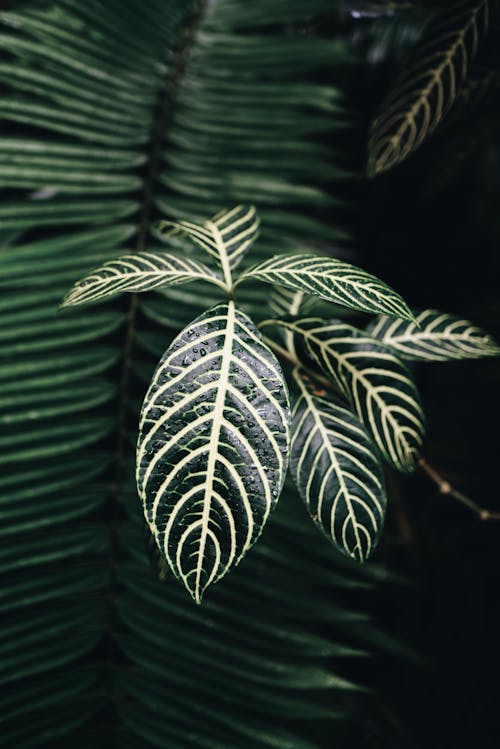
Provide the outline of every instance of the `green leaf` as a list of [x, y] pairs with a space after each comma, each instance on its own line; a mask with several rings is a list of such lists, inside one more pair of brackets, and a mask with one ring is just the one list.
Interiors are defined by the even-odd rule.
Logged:
[[226, 289], [219, 275], [197, 261], [167, 253], [142, 252], [132, 255], [126, 255], [106, 263], [79, 281], [64, 299], [62, 307], [72, 306], [95, 301], [123, 292], [142, 292], [162, 287], [188, 283], [197, 280], [205, 280]]
[[290, 464], [295, 482], [313, 520], [343, 553], [361, 562], [365, 561], [372, 553], [379, 539], [385, 517], [386, 499], [383, 473], [377, 452], [365, 428], [337, 397], [320, 389], [316, 389], [304, 372], [295, 369], [294, 378], [299, 388], [300, 394], [294, 405], [293, 413]]
[[383, 316], [372, 322], [366, 330], [370, 335], [382, 341], [396, 351], [398, 355], [407, 360], [420, 361], [445, 361], [500, 356], [500, 348], [491, 336], [471, 322], [450, 314], [434, 310], [424, 310], [416, 316], [414, 323]]
[[417, 46], [408, 64], [374, 118], [368, 145], [368, 174], [373, 176], [388, 170], [408, 158], [436, 128], [452, 105], [468, 74], [470, 64], [476, 53], [480, 42], [489, 28], [496, 0], [468, 0], [443, 9], [430, 23], [421, 42]]
[[350, 404], [369, 432], [386, 461], [400, 471], [412, 473], [420, 456], [425, 430], [425, 419], [418, 392], [410, 372], [404, 364], [384, 345], [353, 327], [337, 321], [327, 321], [317, 318], [305, 318], [293, 321], [265, 321], [292, 331], [304, 339], [310, 355]]
[[[304, 292], [299, 290], [292, 290], [285, 287], [276, 286], [271, 292], [268, 303], [269, 309], [274, 315], [279, 317], [284, 316], [297, 315], [303, 307], [304, 300]], [[308, 296], [305, 299], [309, 301]]]
[[[0, 324], [10, 351], [0, 363], [1, 394], [78, 387], [99, 375], [120, 386], [120, 397], [76, 416], [61, 415], [55, 434], [49, 417], [27, 447], [22, 464], [7, 457], [0, 470], [2, 525], [11, 548], [39, 547], [42, 527], [58, 538], [64, 525], [86, 528], [91, 539], [96, 530], [88, 520], [102, 518], [114, 547], [91, 561], [85, 550], [65, 565], [18, 559], [19, 569], [7, 578], [21, 580], [9, 597], [6, 648], [25, 623], [41, 639], [29, 665], [40, 675], [23, 679], [2, 706], [2, 746], [94, 749], [115, 745], [128, 749], [190, 747], [203, 741], [236, 749], [318, 747], [318, 718], [328, 742], [342, 742], [345, 729], [336, 722], [340, 703], [339, 647], [359, 643], [396, 652], [396, 638], [381, 633], [362, 611], [366, 584], [379, 586], [388, 574], [372, 565], [357, 568], [347, 559], [336, 559], [307, 522], [291, 487], [249, 558], [217, 586], [200, 612], [177, 584], [164, 585], [153, 577], [144, 549], [142, 509], [132, 486], [123, 488], [119, 475], [133, 473], [137, 388], [136, 371], [149, 378], [173, 334], [221, 298], [219, 288], [196, 282], [138, 296], [137, 315], [132, 315], [132, 295], [109, 300], [114, 309], [77, 308], [58, 315], [58, 302], [78, 278], [127, 252], [158, 248], [150, 236], [151, 220], [163, 216], [193, 220], [235, 203], [257, 203], [264, 227], [252, 264], [280, 251], [308, 250], [350, 240], [335, 210], [353, 193], [345, 167], [352, 159], [338, 144], [357, 123], [336, 83], [348, 79], [352, 56], [345, 40], [327, 38], [311, 16], [330, 17], [332, 0], [252, 0], [220, 0], [191, 15], [195, 3], [182, 0], [9, 0], [9, 23], [1, 16], [0, 82], [9, 101], [3, 110], [0, 162], [11, 187], [3, 191], [0, 212], [1, 277]], [[94, 683], [85, 678], [73, 640], [41, 618], [46, 611], [75, 632], [93, 627], [112, 648], [94, 647], [87, 657], [99, 669]], [[231, 653], [252, 656], [240, 685], [238, 704], [224, 702], [231, 679], [219, 646], [232, 642]], [[242, 286], [241, 301], [264, 314], [269, 286]], [[95, 429], [89, 448], [77, 443], [77, 434], [98, 414], [109, 420], [110, 433]], [[55, 313], [65, 332], [37, 319], [41, 296], [50, 292]], [[99, 146], [105, 137], [111, 141], [117, 116], [125, 123], [130, 147]], [[248, 679], [276, 658], [266, 695]], [[183, 723], [166, 720], [160, 709], [169, 700], [186, 708]], [[11, 432], [31, 434], [30, 420], [6, 430], [5, 451], [15, 456], [20, 444], [8, 445]], [[39, 323], [19, 342], [13, 315]], [[56, 643], [66, 646], [67, 666], [46, 663]], [[137, 677], [139, 686], [128, 700], [120, 699], [127, 681]], [[100, 714], [88, 722], [87, 700], [92, 700]], [[112, 702], [116, 720], [100, 719]], [[217, 646], [207, 667], [208, 638]], [[309, 667], [331, 674], [321, 683]], [[23, 104], [31, 106], [31, 124], [18, 124], [28, 113]], [[101, 180], [111, 192], [93, 195]], [[258, 697], [258, 716], [247, 708]], [[122, 669], [112, 653], [127, 661]], [[122, 127], [116, 140], [125, 141]]]
[[235, 286], [250, 279], [283, 286], [322, 298], [327, 301], [352, 308], [356, 310], [389, 314], [413, 321], [413, 315], [404, 300], [393, 290], [382, 281], [357, 267], [337, 259], [311, 254], [287, 255], [273, 257], [249, 269], [240, 276]]
[[180, 233], [186, 236], [193, 242], [214, 258], [223, 270], [226, 283], [230, 286], [231, 270], [237, 266], [254, 242], [258, 235], [260, 221], [253, 206], [239, 205], [234, 208], [220, 212], [201, 224], [197, 224], [187, 221], [174, 222], [170, 221], [161, 221], [158, 230], [169, 229], [165, 236], [172, 236]]
[[258, 537], [279, 495], [286, 474], [290, 418], [287, 391], [280, 366], [273, 354], [263, 343], [251, 320], [230, 303], [213, 308], [199, 317], [174, 340], [159, 364], [143, 404], [137, 453], [137, 482], [146, 517], [160, 549], [172, 570], [199, 604], [206, 587], [222, 578], [242, 558]]

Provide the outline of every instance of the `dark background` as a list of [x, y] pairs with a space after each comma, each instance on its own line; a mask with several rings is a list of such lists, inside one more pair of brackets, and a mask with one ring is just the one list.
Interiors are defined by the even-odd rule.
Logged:
[[[386, 542], [380, 554], [415, 580], [415, 587], [404, 597], [381, 602], [381, 614], [429, 661], [426, 669], [382, 666], [374, 682], [388, 692], [387, 722], [396, 728], [391, 746], [452, 747], [495, 747], [498, 743], [498, 620], [500, 523], [480, 521], [475, 514], [448, 497], [442, 496], [422, 473], [408, 480], [395, 479]], [[500, 238], [499, 99], [494, 96], [487, 105], [447, 126], [446, 121], [408, 161], [387, 174], [365, 183], [362, 190], [363, 218], [353, 224], [363, 256], [416, 307], [437, 308], [467, 317], [499, 335], [499, 242]], [[460, 490], [485, 507], [499, 510], [498, 471], [499, 363], [490, 361], [419, 365], [414, 369], [427, 413], [429, 428], [425, 452], [427, 460]], [[373, 23], [375, 41], [365, 47], [368, 60], [377, 46], [385, 62], [365, 67], [357, 98], [367, 121], [404, 62], [408, 39], [419, 33], [420, 15], [411, 12], [403, 20], [387, 19]], [[375, 746], [386, 746], [385, 741], [374, 728], [372, 739]], [[497, 45], [500, 38], [498, 29], [493, 29], [490, 42]], [[390, 27], [392, 36], [387, 48], [383, 41]]]

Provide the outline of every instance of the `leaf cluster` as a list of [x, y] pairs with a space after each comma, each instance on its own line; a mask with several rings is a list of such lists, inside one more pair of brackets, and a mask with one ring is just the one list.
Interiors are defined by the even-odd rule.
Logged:
[[[497, 355], [500, 350], [488, 335], [467, 321], [429, 310], [415, 317], [400, 296], [383, 282], [349, 263], [314, 254], [283, 254], [248, 268], [233, 280], [233, 273], [258, 236], [259, 222], [255, 208], [241, 205], [221, 212], [203, 223], [162, 221], [159, 226], [167, 241], [181, 233], [210, 258], [211, 266], [170, 253], [142, 253], [107, 263], [77, 283], [64, 300], [65, 307], [103, 299], [122, 291], [138, 292], [203, 279], [227, 294], [227, 302], [214, 306], [185, 327], [165, 352], [152, 379], [142, 407], [137, 453], [137, 484], [147, 521], [163, 559], [199, 604], [205, 590], [238, 564], [260, 535], [284, 485], [289, 459], [293, 478], [313, 520], [343, 553], [362, 562], [369, 557], [379, 540], [385, 516], [386, 494], [381, 458], [398, 471], [412, 473], [419, 460], [425, 433], [425, 419], [416, 384], [404, 360], [445, 360]], [[274, 307], [297, 316], [263, 320], [259, 327], [277, 326], [287, 332], [287, 349], [261, 335], [251, 319], [234, 303], [239, 286], [246, 282], [264, 282], [285, 290], [275, 297]], [[365, 332], [338, 320], [299, 316], [302, 303], [310, 295], [354, 311], [378, 314]], [[286, 379], [273, 350], [295, 365], [292, 378], [294, 409], [291, 417]]]

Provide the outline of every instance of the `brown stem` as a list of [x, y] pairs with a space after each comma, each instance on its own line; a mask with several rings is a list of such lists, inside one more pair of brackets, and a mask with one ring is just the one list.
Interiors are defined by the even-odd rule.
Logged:
[[[500, 521], [500, 511], [492, 511], [480, 506], [474, 501], [456, 489], [445, 479], [422, 457], [418, 463], [423, 472], [437, 485], [441, 494], [449, 496], [457, 500], [477, 514], [480, 520], [485, 521]], [[333, 384], [326, 378], [314, 371], [310, 369], [297, 359], [291, 352], [275, 342], [271, 338], [264, 337], [263, 340], [277, 355], [295, 367], [299, 367], [326, 390], [335, 391]]]
[[486, 521], [495, 520], [500, 520], [500, 512], [492, 511], [480, 506], [474, 501], [456, 489], [431, 466], [430, 466], [424, 458], [419, 459], [419, 466], [422, 470], [437, 486], [441, 494], [449, 496], [460, 502], [476, 513], [480, 520]]
[[295, 367], [298, 367], [309, 375], [313, 380], [319, 384], [325, 389], [333, 392], [337, 392], [332, 382], [314, 370], [310, 369], [300, 361], [288, 350], [281, 346], [271, 339], [264, 336], [263, 339], [267, 346], [275, 352], [279, 356]]

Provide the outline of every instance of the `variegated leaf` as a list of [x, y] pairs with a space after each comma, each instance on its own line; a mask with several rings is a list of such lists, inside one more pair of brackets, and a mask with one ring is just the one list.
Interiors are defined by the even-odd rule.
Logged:
[[269, 321], [303, 337], [310, 355], [349, 402], [370, 433], [375, 443], [387, 462], [402, 472], [413, 472], [420, 456], [425, 430], [425, 418], [416, 386], [408, 369], [385, 345], [352, 327], [337, 321], [327, 321], [317, 318], [306, 318], [293, 321]]
[[290, 416], [287, 391], [280, 365], [248, 317], [236, 309], [231, 301], [213, 308], [199, 317], [177, 337], [161, 359], [143, 404], [137, 453], [137, 482], [147, 520], [161, 551], [175, 575], [180, 579], [196, 601], [200, 602], [205, 589], [225, 575], [239, 561], [256, 540], [279, 496], [287, 470]]
[[383, 473], [377, 452], [364, 426], [345, 406], [337, 396], [320, 389], [316, 389], [305, 373], [295, 370], [294, 375], [300, 394], [294, 405], [290, 462], [292, 473], [300, 494], [307, 506], [312, 519], [343, 553], [361, 562], [370, 556], [378, 542], [383, 525], [386, 507], [386, 496]]
[[357, 267], [340, 260], [312, 254], [303, 254], [291, 255], [287, 254], [275, 256], [251, 268], [241, 275], [235, 286], [244, 281], [251, 279], [284, 286], [308, 294], [314, 295], [331, 302], [357, 310], [397, 316], [409, 320], [413, 319], [412, 313], [402, 298], [392, 289], [379, 279]]
[[[311, 297], [306, 295], [301, 291], [292, 290], [284, 287], [276, 286], [271, 290], [269, 298], [269, 309], [277, 317], [296, 315], [300, 312], [304, 313], [307, 302], [311, 302]], [[284, 341], [286, 348], [295, 359], [300, 359], [295, 346], [294, 337], [292, 333], [288, 331], [282, 331]]]
[[184, 235], [210, 255], [215, 258], [223, 271], [225, 282], [231, 287], [231, 270], [237, 266], [258, 236], [260, 222], [255, 207], [246, 205], [239, 205], [234, 208], [222, 211], [200, 225], [187, 221], [163, 221], [159, 223], [159, 230], [168, 237], [179, 233]]
[[131, 255], [126, 255], [106, 263], [79, 281], [64, 299], [62, 306], [72, 306], [97, 301], [122, 292], [145, 292], [156, 288], [188, 283], [197, 280], [205, 280], [226, 289], [225, 285], [220, 276], [200, 262], [167, 253], [142, 252]]
[[277, 286], [271, 290], [269, 298], [269, 310], [277, 317], [293, 315], [297, 315], [301, 309], [305, 298], [304, 292]]
[[382, 341], [396, 351], [398, 355], [408, 360], [443, 361], [480, 358], [500, 355], [500, 348], [492, 337], [471, 322], [452, 315], [434, 310], [424, 310], [416, 316], [416, 323], [408, 322], [385, 316], [380, 317], [367, 327], [368, 334]]
[[373, 122], [368, 147], [368, 173], [372, 176], [388, 170], [403, 161], [421, 145], [427, 136], [433, 132], [453, 104], [458, 93], [467, 77], [471, 62], [476, 54], [480, 42], [487, 32], [496, 8], [497, 0], [465, 0], [445, 8], [432, 19], [421, 42], [417, 46], [412, 57], [378, 112]]

